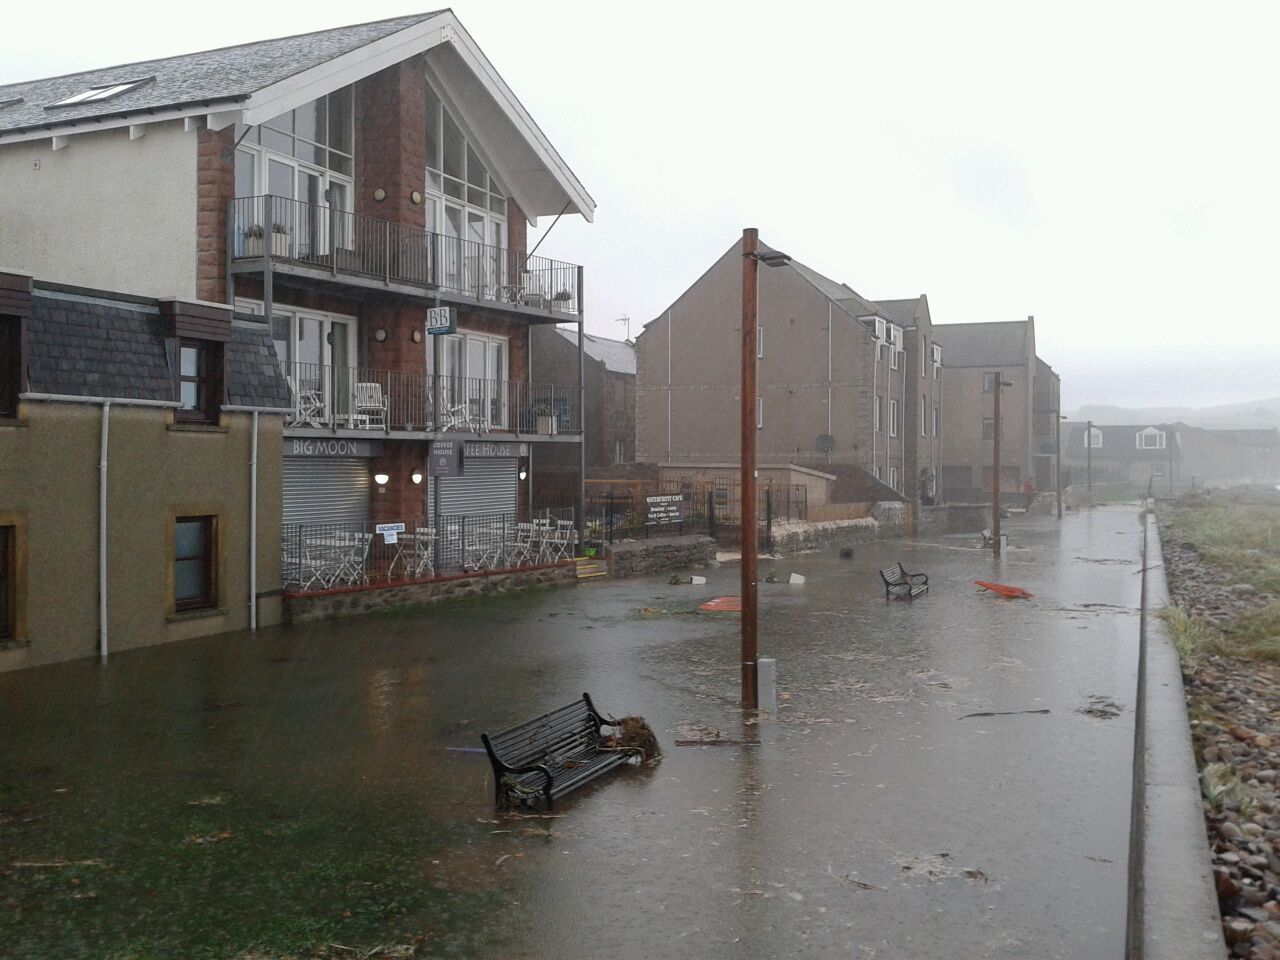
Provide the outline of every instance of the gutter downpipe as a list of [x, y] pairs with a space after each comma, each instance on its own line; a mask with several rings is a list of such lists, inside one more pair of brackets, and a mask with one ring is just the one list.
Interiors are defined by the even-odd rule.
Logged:
[[[878, 373], [879, 341], [875, 339], [873, 334], [873, 375], [872, 434], [872, 457], [871, 461], [872, 467], [871, 474], [875, 475], [877, 456], [878, 432], [881, 425], [877, 422], [876, 411], [876, 401], [878, 397]], [[883, 416], [888, 411], [881, 411]]]
[[98, 646], [101, 660], [107, 660], [109, 649], [108, 614], [107, 544], [109, 437], [110, 409], [112, 405], [175, 409], [180, 405], [173, 401], [164, 401], [40, 393], [21, 393], [19, 399], [24, 401], [55, 402], [102, 406], [99, 471], [99, 515], [98, 519], [99, 545], [99, 568], [98, 575], [99, 597], [99, 617]]
[[249, 629], [255, 633], [257, 629], [257, 562], [258, 452], [259, 414], [284, 415], [290, 412], [287, 408], [223, 405], [220, 409], [225, 412], [248, 413], [252, 414], [252, 430], [250, 460], [249, 533], [248, 583], [249, 601]]

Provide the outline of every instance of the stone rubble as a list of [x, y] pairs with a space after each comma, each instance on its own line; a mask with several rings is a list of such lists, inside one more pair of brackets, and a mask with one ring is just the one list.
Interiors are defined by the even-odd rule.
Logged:
[[[1214, 862], [1213, 869], [1230, 957], [1248, 960], [1280, 960], [1280, 805], [1275, 784], [1280, 776], [1280, 672], [1272, 663], [1215, 655], [1185, 681], [1198, 765], [1202, 771], [1203, 805]], [[1164, 560], [1172, 599], [1189, 613], [1220, 628], [1239, 615], [1275, 599], [1246, 584], [1231, 584], [1223, 573], [1204, 564], [1192, 546], [1168, 540], [1164, 543]], [[1211, 791], [1217, 795], [1216, 803], [1207, 797]]]

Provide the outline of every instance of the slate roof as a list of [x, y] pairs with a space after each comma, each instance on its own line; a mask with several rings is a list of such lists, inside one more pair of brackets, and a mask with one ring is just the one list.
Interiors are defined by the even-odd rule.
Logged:
[[[172, 359], [169, 355], [157, 306], [36, 289], [32, 301], [32, 312], [28, 324], [28, 386], [29, 392], [173, 402], [177, 399]], [[227, 350], [228, 371], [227, 404], [283, 408], [291, 402], [266, 324], [235, 323]]]
[[921, 297], [907, 299], [883, 300], [873, 301], [893, 322], [906, 329], [914, 329], [917, 324], [917, 316]]
[[[789, 266], [812, 284], [823, 294], [855, 318], [873, 315], [881, 316], [887, 319], [893, 319], [873, 302], [864, 298], [846, 284], [836, 282], [796, 260], [792, 260]], [[771, 250], [766, 245], [761, 244], [762, 252]], [[771, 269], [766, 266], [761, 269]]]
[[1266, 428], [1262, 429], [1211, 429], [1206, 432], [1223, 438], [1240, 445], [1263, 447], [1273, 447], [1280, 446], [1280, 431], [1275, 428]]
[[[632, 375], [636, 374], [635, 344], [619, 341], [584, 333], [584, 353], [602, 363], [608, 371]], [[577, 343], [577, 331], [558, 327], [556, 332], [570, 342], [576, 351]]]
[[954, 367], [1009, 365], [1023, 365], [1027, 363], [1029, 351], [1027, 341], [1029, 326], [1028, 321], [1012, 321], [960, 324], [938, 324], [933, 327], [934, 340], [945, 349], [945, 366]]
[[[0, 133], [57, 125], [81, 119], [109, 117], [189, 105], [243, 100], [258, 90], [444, 12], [431, 12], [246, 44], [0, 86], [0, 103], [20, 97], [22, 102], [0, 107]], [[49, 107], [56, 102], [91, 88], [143, 78], [155, 79], [106, 101], [82, 103], [66, 107]]]
[[[1168, 461], [1171, 447], [1174, 458], [1180, 458], [1180, 449], [1177, 432], [1180, 425], [1165, 423], [1144, 423], [1140, 424], [1114, 425], [1093, 424], [1095, 429], [1101, 432], [1101, 446], [1092, 448], [1094, 460], [1121, 461]], [[1062, 440], [1064, 458], [1083, 462], [1088, 456], [1084, 438], [1087, 423], [1068, 422]], [[1141, 448], [1137, 446], [1137, 434], [1150, 427], [1166, 432], [1166, 448]]]

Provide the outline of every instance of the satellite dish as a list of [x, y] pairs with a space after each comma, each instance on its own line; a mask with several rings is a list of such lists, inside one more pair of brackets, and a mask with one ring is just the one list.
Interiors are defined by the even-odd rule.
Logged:
[[834, 449], [834, 438], [832, 435], [824, 434], [818, 436], [816, 440], [817, 447], [820, 452], [829, 453]]

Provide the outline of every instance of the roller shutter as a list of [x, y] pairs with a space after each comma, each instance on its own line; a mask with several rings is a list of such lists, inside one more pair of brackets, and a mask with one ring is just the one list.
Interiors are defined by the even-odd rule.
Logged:
[[360, 458], [305, 458], [285, 457], [283, 463], [283, 522], [287, 524], [305, 522], [369, 522], [371, 485], [369, 460]]
[[515, 514], [518, 509], [518, 485], [517, 458], [475, 458], [466, 460], [462, 478], [429, 479], [428, 502], [430, 506], [437, 482], [440, 488], [440, 511], [442, 516], [489, 514]]

